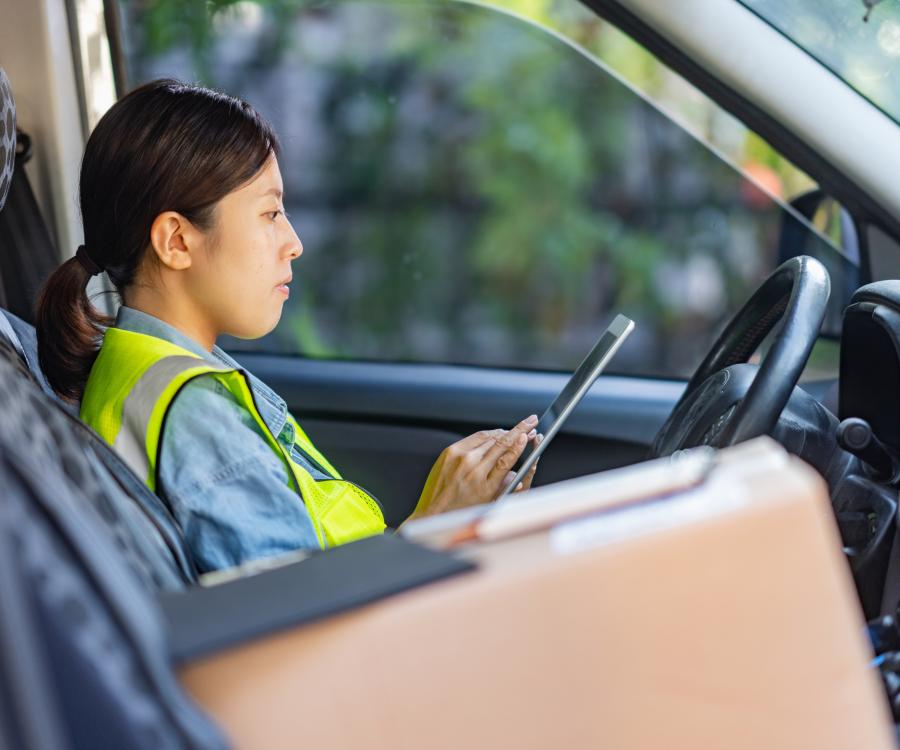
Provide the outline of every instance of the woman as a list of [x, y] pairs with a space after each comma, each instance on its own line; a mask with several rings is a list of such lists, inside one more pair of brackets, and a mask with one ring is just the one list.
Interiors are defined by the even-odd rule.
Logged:
[[[51, 385], [62, 398], [81, 403], [81, 415], [172, 508], [201, 570], [213, 570], [297, 548], [326, 547], [384, 531], [385, 525], [378, 503], [361, 488], [345, 480], [313, 446], [281, 398], [214, 345], [219, 334], [256, 339], [275, 328], [289, 293], [292, 263], [304, 250], [283, 209], [283, 185], [278, 163], [279, 143], [269, 124], [245, 102], [207, 89], [162, 79], [140, 87], [117, 102], [98, 123], [87, 144], [81, 169], [80, 198], [85, 244], [49, 278], [40, 296], [37, 323], [40, 363]], [[537, 440], [534, 414], [511, 429], [479, 432], [448, 447], [434, 463], [411, 519], [492, 500], [510, 477], [509, 471], [529, 440]], [[85, 290], [90, 277], [105, 271], [123, 302], [114, 322], [93, 307]], [[529, 488], [533, 472], [518, 490]]]

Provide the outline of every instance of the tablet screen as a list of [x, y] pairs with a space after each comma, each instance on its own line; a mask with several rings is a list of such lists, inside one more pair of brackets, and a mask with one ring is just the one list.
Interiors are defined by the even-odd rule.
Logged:
[[499, 495], [498, 500], [509, 494], [522, 480], [540, 455], [546, 448], [574, 408], [603, 370], [634, 327], [634, 322], [623, 315], [618, 315], [604, 332], [597, 343], [578, 368], [557, 397], [541, 417], [536, 428], [537, 432], [544, 435], [543, 441], [536, 448], [533, 443], [529, 442], [513, 469], [517, 476]]

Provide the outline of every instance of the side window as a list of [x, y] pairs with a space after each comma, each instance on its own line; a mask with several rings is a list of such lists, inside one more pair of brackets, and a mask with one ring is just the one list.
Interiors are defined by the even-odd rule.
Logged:
[[[577, 3], [504, 2], [505, 9], [456, 1], [237, 2], [208, 17], [192, 18], [179, 3], [120, 0], [131, 84], [165, 75], [200, 81], [246, 98], [273, 122], [282, 139], [287, 209], [306, 250], [295, 266], [295, 284], [280, 325], [263, 340], [229, 342], [230, 347], [324, 358], [427, 362], [564, 370], [575, 366], [616, 311], [636, 319], [638, 328], [613, 364], [614, 372], [662, 377], [688, 377], [724, 322], [783, 258], [802, 251], [823, 258], [834, 278], [853, 271], [828, 239], [780, 200], [814, 188], [810, 180], [644, 53], [628, 56], [630, 42]], [[666, 108], [687, 97], [680, 124], [648, 100], [647, 94], [574, 42], [621, 59]], [[795, 247], [779, 244], [786, 226], [794, 226]], [[700, 139], [697, 123], [706, 122], [711, 148]], [[508, 12], [520, 6], [533, 12], [531, 20]], [[827, 356], [822, 370], [836, 369]]]

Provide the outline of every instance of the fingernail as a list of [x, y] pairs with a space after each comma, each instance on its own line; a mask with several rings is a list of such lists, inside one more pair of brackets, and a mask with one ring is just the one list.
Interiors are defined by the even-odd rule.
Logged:
[[533, 439], [535, 438], [537, 434], [536, 429], [532, 429], [527, 435], [528, 439]]
[[525, 422], [528, 423], [535, 423], [539, 420], [538, 419], [537, 415], [533, 414], [526, 418]]

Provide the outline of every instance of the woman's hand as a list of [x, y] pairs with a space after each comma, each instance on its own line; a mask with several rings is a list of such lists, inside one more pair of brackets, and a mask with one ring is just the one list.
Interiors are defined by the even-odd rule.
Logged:
[[[539, 458], [531, 467], [528, 472], [520, 483], [512, 492], [517, 493], [530, 489], [539, 462]], [[544, 435], [532, 430], [529, 434], [529, 441], [534, 442], [535, 449], [543, 441]], [[511, 482], [515, 479], [515, 472], [510, 471], [507, 476], [504, 485]]]
[[[415, 510], [408, 520], [491, 501], [495, 499], [503, 487], [515, 477], [511, 469], [525, 448], [529, 440], [541, 440], [535, 429], [539, 419], [532, 415], [508, 431], [501, 429], [478, 432], [451, 445], [441, 453], [431, 470]], [[529, 488], [536, 469], [536, 464], [515, 491], [522, 491]]]

